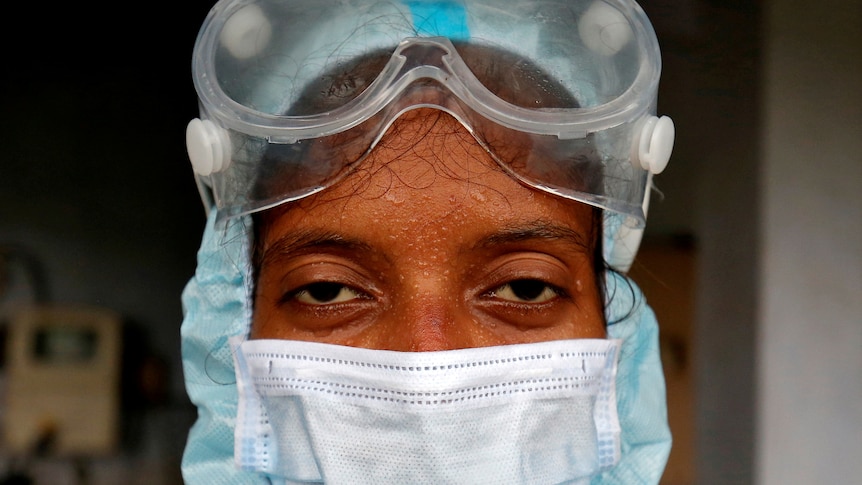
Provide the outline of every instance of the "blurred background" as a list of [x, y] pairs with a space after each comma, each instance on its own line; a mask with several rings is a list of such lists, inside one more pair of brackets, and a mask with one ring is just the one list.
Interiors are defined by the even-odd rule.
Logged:
[[[862, 475], [862, 229], [862, 1], [825, 0], [817, 3], [783, 0], [643, 0], [642, 5], [654, 23], [665, 59], [658, 111], [675, 118], [678, 142], [669, 167], [658, 179], [642, 253], [632, 271], [659, 315], [674, 446], [663, 484], [767, 484], [860, 483]], [[85, 3], [13, 5], [5, 15], [4, 50], [0, 95], [0, 344], [0, 484], [29, 478], [36, 484], [181, 483], [179, 464], [187, 430], [197, 414], [184, 392], [179, 344], [180, 294], [192, 272], [205, 218], [183, 145], [185, 125], [198, 113], [190, 72], [192, 44], [211, 3], [197, 0], [178, 5]]]

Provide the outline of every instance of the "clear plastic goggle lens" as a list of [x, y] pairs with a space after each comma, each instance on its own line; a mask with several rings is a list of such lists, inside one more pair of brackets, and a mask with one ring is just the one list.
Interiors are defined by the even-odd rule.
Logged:
[[201, 121], [189, 130], [190, 152], [198, 174], [212, 190], [222, 218], [257, 211], [319, 191], [339, 180], [367, 155], [394, 120], [404, 112], [417, 107], [435, 107], [456, 116], [509, 174], [533, 187], [623, 214], [643, 223], [643, 204], [649, 171], [637, 158], [643, 130], [653, 116], [660, 65], [657, 42], [643, 12], [631, 1], [572, 0], [372, 1], [364, 0], [224, 1], [214, 6], [200, 34], [195, 51], [195, 82], [201, 101]]

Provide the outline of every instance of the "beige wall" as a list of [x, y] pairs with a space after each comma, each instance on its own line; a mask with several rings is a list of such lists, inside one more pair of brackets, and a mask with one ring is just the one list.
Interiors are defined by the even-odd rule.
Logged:
[[773, 0], [767, 3], [764, 60], [761, 257], [759, 336], [756, 474], [758, 484], [858, 483], [862, 478], [862, 2], [851, 0], [800, 2]]
[[[786, 0], [708, 1], [643, 0], [642, 4], [655, 25], [663, 49], [664, 69], [658, 111], [672, 116], [677, 124], [677, 143], [669, 169], [657, 179], [666, 198], [657, 198], [651, 209], [648, 236], [691, 232], [696, 242], [690, 360], [694, 428], [677, 442], [665, 480], [669, 483], [731, 484], [857, 483], [862, 475], [862, 0], [790, 1]], [[681, 402], [688, 394], [683, 387], [668, 398]], [[658, 291], [681, 290], [685, 283], [676, 286], [658, 285]], [[662, 320], [663, 338], [676, 332]], [[693, 471], [675, 466], [693, 461]], [[651, 260], [645, 250], [642, 263]]]

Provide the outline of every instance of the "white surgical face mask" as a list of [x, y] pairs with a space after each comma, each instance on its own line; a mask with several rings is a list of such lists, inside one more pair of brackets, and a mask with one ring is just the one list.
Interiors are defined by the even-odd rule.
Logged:
[[590, 477], [617, 464], [620, 456], [620, 438], [615, 387], [619, 341], [598, 339], [560, 341], [435, 352], [392, 352], [296, 341], [234, 340], [240, 406], [235, 431], [235, 461], [242, 469], [266, 474], [274, 483], [319, 482], [342, 484], [359, 483], [589, 483]]

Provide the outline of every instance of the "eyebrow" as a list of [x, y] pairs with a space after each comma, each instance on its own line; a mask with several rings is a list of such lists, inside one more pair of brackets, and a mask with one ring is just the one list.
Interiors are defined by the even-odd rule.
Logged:
[[[358, 239], [347, 238], [340, 234], [334, 232], [315, 229], [307, 229], [292, 232], [281, 237], [264, 249], [261, 261], [261, 265], [273, 263], [283, 257], [292, 256], [307, 250], [333, 249], [343, 251], [366, 253], [376, 252], [372, 246]], [[523, 224], [508, 226], [480, 239], [474, 246], [483, 248], [496, 247], [508, 244], [533, 240], [565, 241], [579, 248], [589, 249], [591, 244], [585, 234], [564, 226], [547, 221], [538, 220]]]
[[286, 256], [292, 256], [306, 250], [334, 249], [338, 250], [369, 253], [374, 250], [370, 245], [358, 240], [347, 238], [337, 233], [312, 229], [292, 232], [281, 237], [264, 249], [260, 264], [268, 264]]
[[484, 238], [478, 242], [477, 247], [489, 247], [531, 240], [556, 240], [567, 241], [578, 247], [588, 249], [593, 245], [587, 235], [567, 227], [547, 221], [537, 220], [526, 224], [506, 227]]

